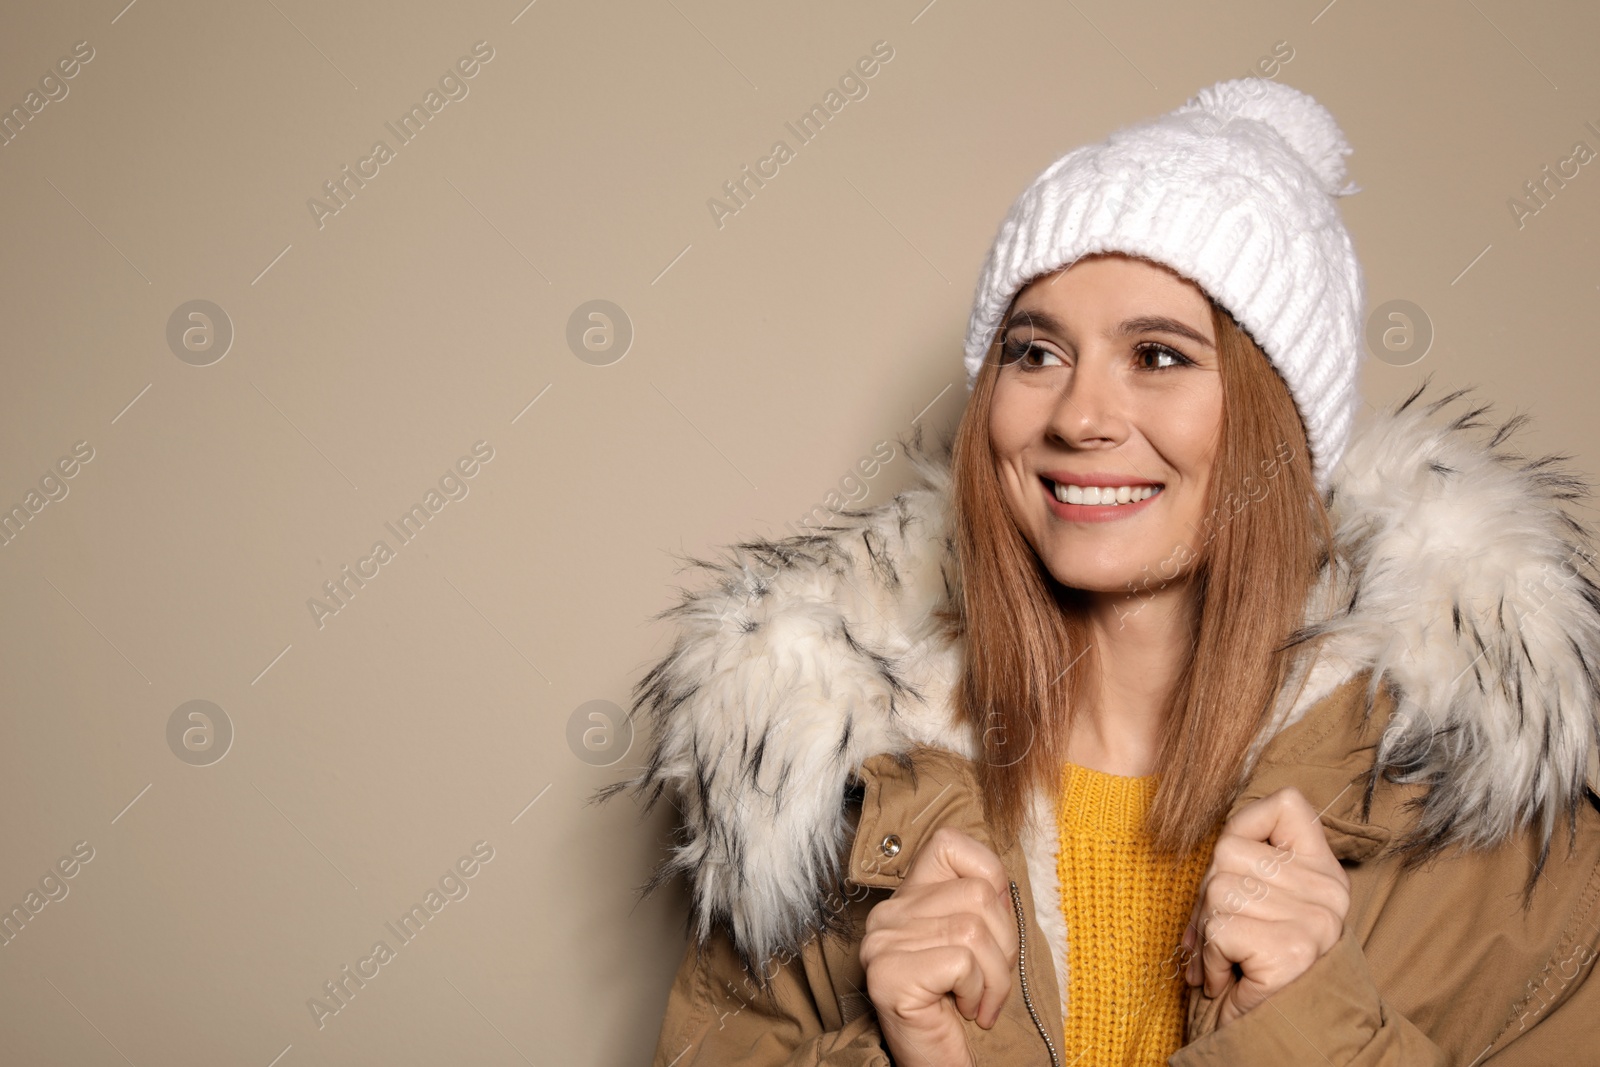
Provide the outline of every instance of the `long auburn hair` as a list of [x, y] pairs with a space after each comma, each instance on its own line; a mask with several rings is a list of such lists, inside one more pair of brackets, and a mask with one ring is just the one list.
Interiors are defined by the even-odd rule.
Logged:
[[[1269, 715], [1300, 646], [1294, 640], [1312, 586], [1333, 548], [1331, 524], [1315, 483], [1303, 425], [1287, 385], [1255, 342], [1223, 307], [1211, 301], [1224, 403], [1220, 437], [1211, 475], [1201, 547], [1178, 563], [1197, 560], [1188, 588], [1195, 626], [1191, 646], [1170, 699], [1157, 758], [1158, 787], [1145, 824], [1155, 850], [1180, 858], [1203, 844], [1224, 818], [1237, 793], [1249, 747]], [[991, 342], [953, 442], [954, 534], [961, 578], [958, 610], [950, 614], [956, 632], [965, 635], [965, 664], [955, 695], [956, 715], [982, 739], [979, 773], [988, 823], [1003, 841], [1016, 840], [1033, 787], [1057, 790], [1075, 713], [1090, 696], [1098, 670], [1082, 593], [1058, 582], [1019, 531], [1004, 497], [990, 435], [990, 410], [1003, 339], [1016, 297]], [[1144, 589], [1176, 574], [1152, 574], [1147, 566]]]

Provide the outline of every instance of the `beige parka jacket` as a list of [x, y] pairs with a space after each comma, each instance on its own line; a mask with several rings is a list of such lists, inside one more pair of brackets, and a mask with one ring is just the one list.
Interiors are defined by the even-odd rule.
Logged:
[[[1185, 1045], [1167, 1061], [1175, 1067], [1305, 1064], [1506, 1067], [1600, 1062], [1600, 746], [1600, 594], [1589, 580], [1587, 535], [1562, 509], [1585, 488], [1546, 460], [1531, 464], [1505, 450], [1510, 423], [1486, 441], [1481, 408], [1463, 410], [1460, 391], [1423, 405], [1424, 385], [1405, 402], [1365, 419], [1335, 474], [1330, 508], [1343, 558], [1323, 573], [1305, 615], [1326, 636], [1298, 665], [1254, 744], [1233, 810], [1291, 784], [1319, 811], [1328, 842], [1351, 878], [1351, 902], [1341, 940], [1284, 989], [1223, 1028], [1215, 1026], [1220, 1001], [1191, 990]], [[981, 749], [950, 712], [962, 652], [931, 616], [959, 588], [951, 541], [948, 454], [928, 455], [915, 440], [907, 446], [921, 482], [880, 507], [848, 512], [815, 536], [742, 543], [709, 568], [717, 579], [667, 611], [680, 625], [674, 649], [639, 682], [635, 710], [648, 709], [654, 729], [642, 771], [601, 791], [667, 796], [680, 810], [680, 839], [643, 891], [686, 873], [692, 890], [691, 938], [668, 994], [653, 1067], [883, 1067], [890, 1064], [856, 952], [868, 910], [895, 890], [927, 836], [949, 824], [995, 849], [1008, 870], [1021, 950], [1001, 1016], [991, 1030], [963, 1023], [976, 1065], [1064, 1067], [1084, 1051], [1061, 1048], [1072, 978], [1056, 868], [1054, 798], [1040, 795], [1021, 841], [1001, 851], [984, 823], [974, 761]], [[1406, 843], [1437, 846], [1408, 869], [1399, 848]]]

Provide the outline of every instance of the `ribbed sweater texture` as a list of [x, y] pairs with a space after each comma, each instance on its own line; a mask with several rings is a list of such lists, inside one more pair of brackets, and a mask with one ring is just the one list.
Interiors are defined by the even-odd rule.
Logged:
[[1064, 1033], [1064, 1062], [1080, 1067], [1133, 1064], [1162, 1065], [1183, 1043], [1188, 988], [1182, 979], [1182, 936], [1192, 911], [1200, 877], [1208, 866], [1215, 838], [1176, 864], [1153, 850], [1143, 823], [1157, 790], [1158, 776], [1131, 777], [1115, 775], [1068, 763], [1063, 766], [1058, 822], [1059, 843], [1058, 874], [1067, 932], [1068, 1009]]

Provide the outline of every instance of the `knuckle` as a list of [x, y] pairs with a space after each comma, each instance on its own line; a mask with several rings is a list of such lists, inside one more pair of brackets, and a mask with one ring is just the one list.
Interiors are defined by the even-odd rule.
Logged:
[[880, 1007], [878, 1011], [887, 1011], [897, 1018], [904, 1018], [911, 1015], [916, 1006], [912, 998], [905, 995], [903, 991], [897, 989], [889, 993], [889, 1004], [885, 1007]]
[[889, 1013], [896, 1017], [905, 1017], [914, 1007], [905, 984], [894, 980], [880, 971], [876, 976], [869, 973], [867, 980], [867, 989], [869, 998], [880, 1013]]
[[1210, 886], [1210, 891], [1218, 900], [1225, 900], [1238, 897], [1243, 883], [1242, 876], [1230, 871], [1219, 872]]
[[1240, 867], [1246, 840], [1237, 834], [1222, 834], [1213, 849], [1213, 863], [1218, 871], [1233, 871]]
[[883, 901], [868, 911], [864, 926], [865, 933], [870, 934], [891, 927], [897, 924], [899, 917], [899, 902], [892, 898]]
[[984, 880], [976, 878], [966, 878], [960, 880], [962, 896], [964, 901], [973, 912], [981, 912], [987, 908], [997, 899], [993, 887]]
[[952, 917], [951, 921], [953, 942], [965, 947], [969, 947], [979, 942], [986, 933], [986, 926], [980, 917], [971, 913], [961, 913]]

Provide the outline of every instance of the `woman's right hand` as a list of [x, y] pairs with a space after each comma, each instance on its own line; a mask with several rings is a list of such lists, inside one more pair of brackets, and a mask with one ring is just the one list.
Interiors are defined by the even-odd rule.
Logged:
[[995, 853], [965, 832], [943, 826], [930, 835], [895, 892], [869, 911], [859, 951], [870, 999], [877, 1010], [880, 1027], [897, 1067], [967, 1067], [973, 1062], [961, 1019], [975, 1020], [986, 1029], [993, 1026], [1010, 991], [1019, 948], [1006, 871]]

